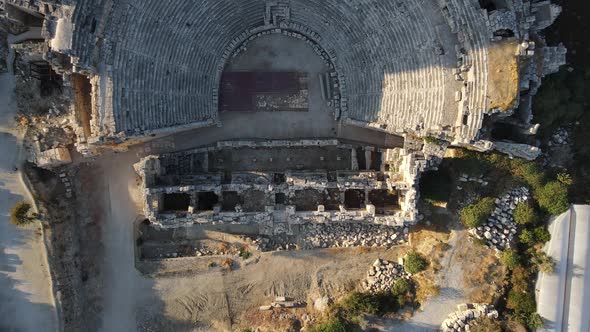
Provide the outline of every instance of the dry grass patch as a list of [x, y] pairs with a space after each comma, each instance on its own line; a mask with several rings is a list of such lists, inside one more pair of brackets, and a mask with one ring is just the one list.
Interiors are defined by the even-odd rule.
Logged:
[[225, 269], [227, 270], [231, 270], [234, 264], [234, 262], [233, 260], [229, 258], [226, 258], [222, 260], [220, 266]]
[[305, 313], [309, 314], [307, 308], [291, 309], [282, 309], [276, 308], [269, 311], [261, 311], [257, 308], [252, 308], [247, 311], [240, 317], [239, 328], [235, 329], [235, 331], [241, 331], [247, 328], [257, 329], [262, 332], [279, 332], [296, 331], [300, 325], [298, 321], [287, 318], [278, 318], [283, 313], [293, 314], [300, 318]]
[[493, 303], [498, 290], [504, 281], [507, 270], [499, 261], [494, 252], [483, 246], [472, 243], [468, 243], [457, 253], [463, 262], [464, 282], [466, 288], [473, 290], [469, 293], [469, 297], [472, 302], [478, 302]]
[[420, 303], [424, 303], [428, 298], [439, 295], [440, 291], [440, 286], [434, 282], [435, 277], [433, 269], [430, 269], [426, 271], [413, 276], [413, 280], [415, 281], [416, 285], [416, 301]]
[[445, 253], [450, 247], [447, 242], [450, 236], [450, 232], [446, 229], [446, 225], [441, 222], [436, 221], [437, 218], [433, 218], [433, 222], [431, 226], [421, 225], [415, 227], [410, 235], [410, 242], [415, 250], [424, 256], [430, 262], [426, 270], [413, 276], [417, 286], [416, 293], [416, 298], [417, 302], [422, 303], [426, 301], [429, 297], [436, 296], [440, 293], [440, 286], [435, 282], [436, 278], [436, 273], [442, 268], [440, 261]]

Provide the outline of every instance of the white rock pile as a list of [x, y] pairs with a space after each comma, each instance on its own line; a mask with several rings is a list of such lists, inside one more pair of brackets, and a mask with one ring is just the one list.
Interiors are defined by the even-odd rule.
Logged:
[[362, 223], [337, 223], [315, 224], [310, 223], [303, 226], [305, 229], [303, 234], [303, 245], [304, 249], [319, 248], [367, 246], [374, 247], [389, 247], [403, 243], [408, 240], [409, 228], [405, 227], [399, 227]]
[[389, 291], [395, 281], [401, 278], [410, 279], [410, 274], [406, 273], [402, 265], [392, 261], [377, 259], [373, 264], [367, 273], [367, 277], [362, 283], [365, 290], [373, 292]]
[[465, 331], [469, 331], [471, 327], [477, 324], [476, 320], [481, 317], [487, 317], [493, 319], [497, 319], [499, 315], [497, 310], [491, 305], [480, 303], [475, 303], [473, 304], [461, 304], [457, 306], [457, 311], [450, 314], [447, 319], [445, 319], [441, 325], [440, 330], [444, 332]]
[[530, 197], [528, 188], [524, 187], [520, 187], [511, 190], [495, 201], [496, 207], [487, 221], [482, 226], [469, 230], [474, 236], [485, 241], [488, 247], [501, 251], [510, 248], [512, 240], [517, 232], [517, 226], [513, 218], [513, 211], [519, 203], [526, 202]]

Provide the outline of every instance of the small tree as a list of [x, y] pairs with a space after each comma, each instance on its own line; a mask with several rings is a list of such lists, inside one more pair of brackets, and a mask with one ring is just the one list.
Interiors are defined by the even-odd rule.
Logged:
[[517, 205], [514, 211], [514, 221], [522, 225], [535, 223], [537, 217], [536, 213], [532, 205], [527, 203], [521, 203]]
[[462, 209], [460, 214], [462, 223], [467, 227], [472, 228], [477, 227], [484, 223], [489, 216], [495, 208], [495, 199], [490, 197], [486, 197], [473, 204], [467, 206]]
[[426, 269], [428, 263], [424, 257], [418, 253], [416, 252], [411, 252], [409, 253], [408, 253], [404, 261], [404, 267], [406, 271], [412, 274], [414, 274], [422, 271]]
[[10, 219], [11, 223], [18, 226], [22, 226], [26, 225], [30, 223], [35, 219], [28, 215], [32, 205], [22, 201], [18, 201], [12, 208], [10, 214]]

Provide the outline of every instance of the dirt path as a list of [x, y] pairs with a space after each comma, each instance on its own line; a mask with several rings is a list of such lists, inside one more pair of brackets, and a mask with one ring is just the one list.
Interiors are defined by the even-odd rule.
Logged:
[[452, 230], [450, 236], [448, 243], [450, 247], [445, 253], [440, 262], [441, 266], [441, 273], [438, 274], [436, 282], [440, 287], [440, 294], [431, 298], [422, 306], [422, 310], [414, 314], [410, 320], [400, 323], [394, 323], [384, 327], [384, 330], [393, 329], [402, 331], [437, 331], [440, 325], [447, 315], [455, 311], [458, 304], [469, 302], [463, 279], [464, 273], [461, 261], [458, 256], [458, 252], [461, 245], [467, 241], [468, 235], [464, 229]]
[[[38, 331], [42, 325], [44, 331], [55, 331], [59, 328], [45, 248], [39, 222], [26, 228], [18, 228], [9, 223], [10, 208], [18, 201], [31, 201], [30, 195], [24, 187], [20, 174], [14, 171], [14, 167], [20, 165], [23, 160], [20, 144], [22, 137], [22, 133], [17, 132], [14, 117], [16, 113], [16, 106], [14, 96], [14, 79], [11, 66], [12, 55], [8, 59], [9, 72], [0, 75], [0, 135], [0, 317], [0, 331]], [[11, 36], [9, 41], [20, 40], [35, 36], [35, 31], [15, 38]]]
[[134, 200], [136, 191], [135, 175], [131, 166], [135, 157], [132, 153], [107, 156], [100, 162], [102, 167], [107, 190], [104, 194], [105, 203], [105, 222], [102, 236], [105, 253], [102, 270], [104, 271], [104, 308], [102, 320], [102, 331], [136, 331], [136, 311], [141, 293], [150, 293], [151, 289], [149, 280], [141, 276], [134, 266], [133, 224], [139, 213], [137, 206]]

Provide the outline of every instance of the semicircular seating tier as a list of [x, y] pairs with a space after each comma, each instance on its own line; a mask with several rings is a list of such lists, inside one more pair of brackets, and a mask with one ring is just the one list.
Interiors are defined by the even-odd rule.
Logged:
[[[114, 1], [111, 8], [100, 8], [98, 23], [89, 18], [97, 13], [91, 6], [100, 7], [97, 0], [81, 0], [74, 18], [75, 29], [86, 31], [87, 37], [75, 37], [73, 48], [81, 66], [92, 64], [101, 77], [96, 87], [102, 95], [95, 101], [103, 113], [92, 120], [110, 122], [109, 132], [135, 135], [159, 129], [217, 120], [219, 79], [226, 60], [245, 38], [265, 29], [272, 29], [277, 15], [281, 24], [273, 27], [296, 31], [311, 38], [329, 55], [337, 73], [342, 117], [355, 124], [376, 127], [389, 132], [424, 132], [435, 130], [467, 135], [473, 140], [475, 133], [461, 129], [464, 109], [457, 100], [457, 92], [465, 89], [463, 83], [455, 80], [457, 61], [456, 45], [474, 40], [470, 51], [482, 44], [468, 33], [461, 43], [443, 15], [440, 4], [431, 0], [301, 0], [279, 1], [245, 0], [212, 0], [190, 1], [168, 0]], [[482, 107], [472, 104], [485, 99], [486, 85], [478, 75], [487, 76], [487, 64], [481, 63], [482, 57], [475, 57], [470, 66], [480, 66], [471, 72], [477, 76], [470, 80], [475, 86], [469, 86], [469, 107]], [[458, 22], [458, 29], [471, 28], [470, 22]], [[472, 4], [473, 0], [452, 0], [451, 3], [464, 2]], [[97, 44], [99, 51], [88, 51]]]

